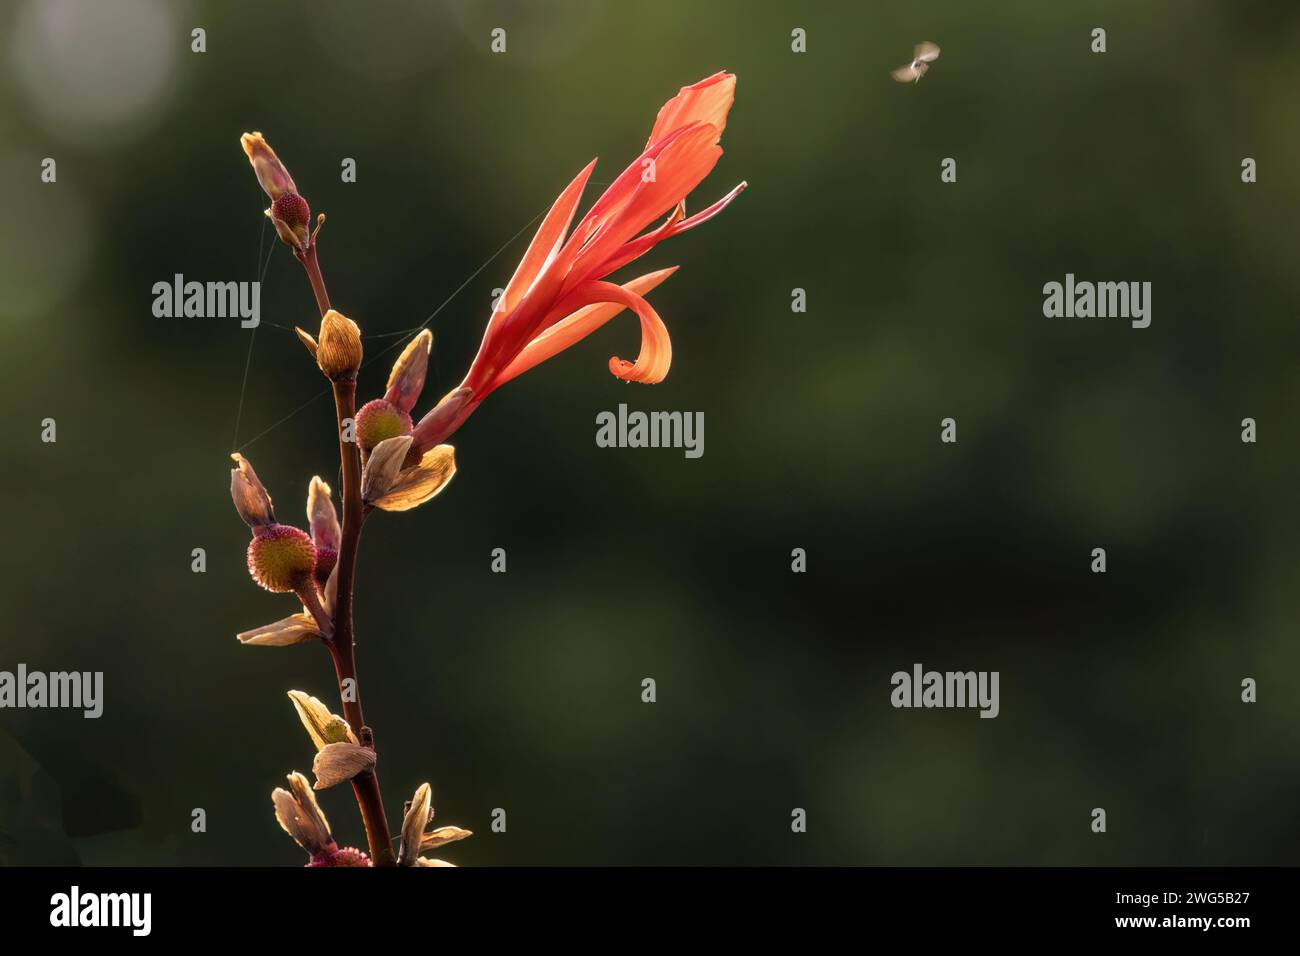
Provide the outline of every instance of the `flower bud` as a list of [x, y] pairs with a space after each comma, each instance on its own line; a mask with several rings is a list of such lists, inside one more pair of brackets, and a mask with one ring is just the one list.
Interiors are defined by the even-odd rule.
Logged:
[[318, 751], [329, 744], [346, 742], [357, 744], [357, 739], [344, 719], [332, 713], [320, 700], [301, 691], [291, 690], [288, 694], [304, 726]]
[[454, 866], [444, 861], [423, 857], [422, 852], [438, 848], [471, 836], [473, 831], [452, 826], [442, 827], [426, 832], [426, 828], [432, 822], [434, 815], [429, 784], [425, 783], [417, 789], [413, 798], [407, 805], [402, 826], [398, 860], [399, 866], [418, 866], [425, 867]]
[[356, 323], [331, 308], [323, 317], [317, 342], [316, 359], [321, 370], [332, 382], [354, 378], [362, 362], [363, 352], [360, 332]]
[[318, 584], [323, 587], [336, 563], [341, 536], [341, 530], [336, 511], [332, 501], [330, 486], [316, 475], [310, 482], [307, 504], [307, 513], [313, 543], [316, 553], [314, 576]]
[[258, 478], [251, 465], [242, 455], [235, 453], [231, 457], [237, 464], [237, 468], [231, 470], [231, 496], [237, 511], [245, 522], [255, 530], [276, 524], [270, 496]]
[[331, 857], [337, 850], [327, 819], [320, 808], [306, 778], [301, 773], [295, 772], [287, 776], [291, 790], [276, 788], [272, 794], [276, 818], [283, 829], [315, 860], [319, 857]]
[[428, 783], [423, 783], [417, 789], [412, 800], [406, 809], [401, 831], [401, 840], [398, 858], [399, 866], [412, 866], [420, 854], [421, 845], [425, 830], [432, 818], [433, 814], [431, 799], [431, 789]]
[[258, 131], [241, 135], [241, 144], [253, 168], [260, 185], [273, 202], [288, 194], [296, 194], [297, 190], [292, 178], [274, 151]]
[[367, 854], [353, 847], [339, 848], [333, 839], [327, 819], [320, 808], [306, 779], [300, 772], [288, 775], [290, 790], [276, 788], [273, 792], [273, 803], [277, 820], [281, 826], [309, 855], [308, 867], [369, 867], [373, 865]]
[[310, 586], [316, 561], [315, 550], [310, 537], [303, 531], [287, 525], [274, 524], [257, 528], [247, 550], [247, 561], [250, 574], [255, 582], [267, 590], [275, 593], [292, 592]]
[[387, 399], [377, 399], [366, 404], [358, 411], [355, 420], [357, 441], [363, 454], [369, 455], [375, 447], [385, 440], [411, 434], [413, 425], [410, 415]]
[[417, 401], [424, 385], [433, 337], [429, 329], [424, 329], [408, 344], [394, 365], [387, 383], [384, 399], [408, 415]]

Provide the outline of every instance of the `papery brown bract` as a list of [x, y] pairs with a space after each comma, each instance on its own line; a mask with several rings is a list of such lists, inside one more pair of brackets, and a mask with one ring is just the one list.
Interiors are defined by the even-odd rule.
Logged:
[[295, 771], [287, 776], [290, 789], [275, 788], [272, 795], [276, 818], [283, 829], [312, 857], [333, 853], [337, 849], [327, 819], [318, 804], [307, 780], [302, 774]]
[[231, 456], [238, 466], [231, 471], [231, 496], [236, 509], [242, 519], [253, 529], [275, 525], [275, 518], [271, 499], [267, 491], [258, 478], [250, 462], [239, 453], [233, 453]]
[[318, 751], [330, 744], [346, 742], [356, 744], [357, 740], [350, 727], [342, 717], [334, 714], [318, 699], [301, 691], [291, 690], [288, 694], [299, 717]]
[[408, 434], [382, 440], [372, 451], [363, 469], [361, 481], [361, 492], [363, 503], [372, 504], [384, 498], [397, 480], [412, 439]]
[[237, 634], [237, 638], [242, 644], [261, 646], [286, 646], [324, 637], [312, 616], [306, 613], [297, 613], [281, 620]]
[[422, 837], [425, 829], [432, 818], [431, 787], [428, 783], [422, 783], [417, 789], [404, 814], [398, 858], [399, 866], [412, 866], [419, 855]]
[[430, 784], [424, 783], [418, 787], [412, 799], [407, 805], [402, 826], [398, 862], [399, 866], [454, 866], [444, 861], [423, 857], [421, 853], [472, 836], [472, 831], [453, 826], [441, 827], [425, 833], [434, 816]]
[[430, 330], [424, 329], [406, 346], [391, 370], [383, 399], [404, 412], [409, 414], [420, 395], [424, 385], [433, 338]]
[[[415, 465], [406, 464], [381, 495], [368, 502], [381, 510], [393, 512], [410, 510], [426, 502], [441, 492], [456, 474], [454, 446], [444, 444], [426, 451]], [[410, 455], [408, 450], [406, 460], [409, 464]]]
[[320, 790], [329, 788], [350, 780], [362, 773], [372, 771], [376, 764], [376, 754], [372, 748], [345, 741], [326, 744], [320, 748], [313, 762], [313, 772], [316, 777], [315, 789]]

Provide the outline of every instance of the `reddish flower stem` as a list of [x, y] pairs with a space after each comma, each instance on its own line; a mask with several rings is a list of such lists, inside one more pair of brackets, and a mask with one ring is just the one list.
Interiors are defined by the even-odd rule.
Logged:
[[[360, 742], [373, 748], [373, 736], [364, 719], [355, 664], [353, 618], [352, 611], [356, 561], [360, 534], [364, 516], [360, 492], [360, 457], [357, 442], [343, 439], [346, 422], [355, 419], [355, 399], [356, 383], [353, 379], [333, 383], [340, 439], [340, 453], [343, 469], [343, 508], [342, 531], [337, 568], [337, 594], [334, 610], [334, 632], [330, 647], [333, 656], [346, 718]], [[396, 863], [377, 778], [372, 770], [353, 778], [353, 785], [366, 829], [372, 861], [377, 866], [390, 866]], [[351, 694], [346, 692], [344, 682], [351, 679]]]
[[307, 273], [316, 301], [318, 309], [322, 316], [331, 308], [323, 277], [319, 265], [317, 253], [317, 244], [313, 241], [305, 252], [299, 252], [295, 251], [295, 255], [303, 265]]
[[[327, 644], [333, 660], [345, 717], [360, 743], [374, 750], [373, 733], [365, 723], [356, 671], [352, 607], [358, 546], [364, 515], [360, 491], [360, 452], [356, 442], [344, 440], [345, 430], [355, 418], [356, 380], [333, 382], [342, 470], [342, 526], [337, 568], [337, 592], [333, 610], [333, 633]], [[396, 861], [377, 777], [374, 771], [368, 771], [353, 778], [352, 784], [365, 827], [371, 860], [375, 866], [396, 866]], [[306, 271], [322, 316], [331, 308], [313, 241], [305, 252], [298, 256]]]
[[297, 596], [314, 619], [324, 638], [328, 641], [332, 634], [334, 624], [324, 610], [317, 595], [314, 584], [309, 583], [306, 587], [301, 588], [296, 592]]

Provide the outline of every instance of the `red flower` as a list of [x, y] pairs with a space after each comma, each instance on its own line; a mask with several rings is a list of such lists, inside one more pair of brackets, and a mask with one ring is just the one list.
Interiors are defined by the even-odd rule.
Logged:
[[[655, 271], [620, 285], [602, 280], [664, 240], [709, 220], [723, 210], [747, 185], [743, 182], [712, 206], [685, 218], [685, 197], [712, 171], [723, 151], [718, 144], [734, 97], [735, 77], [722, 71], [681, 91], [660, 110], [645, 150], [607, 189], [572, 231], [568, 231], [586, 183], [595, 165], [594, 160], [570, 183], [547, 214], [490, 319], [480, 349], [464, 381], [416, 425], [408, 462], [449, 437], [493, 390], [586, 337], [628, 307], [639, 317], [642, 333], [641, 351], [634, 362], [611, 357], [610, 371], [620, 379], [651, 384], [664, 380], [671, 362], [671, 343], [663, 322], [643, 296], [674, 272], [676, 267]], [[655, 228], [642, 231], [665, 212], [668, 218]]]

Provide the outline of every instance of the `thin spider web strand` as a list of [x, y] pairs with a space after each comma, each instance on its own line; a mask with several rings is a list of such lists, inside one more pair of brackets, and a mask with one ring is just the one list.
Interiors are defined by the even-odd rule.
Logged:
[[[384, 333], [385, 336], [405, 335], [425, 329], [446, 306], [504, 251], [545, 214], [544, 209], [526, 223], [475, 270], [418, 326], [395, 333]], [[242, 451], [274, 430], [287, 422], [311, 405], [332, 392], [332, 388], [326, 388], [234, 450]], [[396, 347], [396, 343], [382, 350], [363, 364], [363, 369]], [[241, 406], [243, 398], [241, 391]]]
[[[238, 438], [246, 392], [247, 385], [258, 325], [254, 326], [250, 338], [239, 396], [237, 412], [232, 439], [232, 448], [238, 450]], [[259, 278], [259, 286], [263, 281], [269, 267], [270, 259], [276, 247], [272, 245], [263, 261], [262, 254], [265, 245], [266, 225], [265, 219], [259, 231], [259, 248], [257, 258], [257, 262], [260, 267]]]

